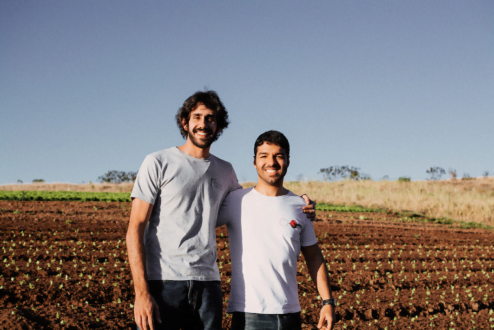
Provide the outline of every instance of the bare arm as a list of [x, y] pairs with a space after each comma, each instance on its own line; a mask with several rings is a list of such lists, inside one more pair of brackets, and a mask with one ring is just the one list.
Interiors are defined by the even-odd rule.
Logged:
[[[314, 282], [320, 295], [323, 300], [333, 298], [329, 281], [329, 277], [325, 261], [318, 244], [316, 244], [309, 246], [301, 247], [301, 250], [306, 262], [310, 276]], [[325, 321], [327, 321], [328, 325], [326, 329], [331, 330], [333, 327], [336, 320], [335, 315], [334, 307], [330, 305], [325, 305], [321, 310], [318, 328], [323, 326]]]
[[136, 301], [135, 299], [134, 314], [137, 325], [143, 330], [147, 330], [149, 325], [150, 330], [154, 330], [153, 319], [153, 313], [160, 324], [161, 323], [158, 306], [150, 294], [146, 279], [145, 266], [145, 253], [143, 239], [144, 229], [150, 217], [154, 205], [136, 198], [132, 201], [132, 207], [128, 231], [126, 237], [129, 260], [134, 284]]

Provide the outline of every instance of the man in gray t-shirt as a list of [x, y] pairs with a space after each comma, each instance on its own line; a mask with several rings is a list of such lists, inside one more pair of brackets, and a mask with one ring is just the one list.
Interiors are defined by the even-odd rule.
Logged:
[[145, 159], [139, 171], [131, 196], [154, 205], [152, 212], [144, 233], [144, 246], [146, 253], [146, 272], [148, 280], [187, 280], [216, 281], [220, 280], [216, 259], [215, 223], [221, 202], [230, 191], [241, 188], [231, 164], [220, 159], [211, 154], [207, 158], [201, 159], [190, 156], [178, 148], [174, 147], [150, 154]]
[[[146, 157], [138, 173], [131, 196], [132, 208], [127, 237], [127, 244], [136, 297], [134, 307], [134, 313], [137, 326], [141, 329], [221, 329], [222, 315], [222, 297], [220, 277], [216, 262], [215, 226], [220, 205], [229, 192], [241, 188], [231, 164], [210, 154], [210, 146], [228, 125], [228, 114], [217, 94], [213, 91], [196, 93], [187, 99], [179, 110], [176, 117], [182, 136], [188, 140], [184, 145], [152, 153]], [[305, 213], [314, 214], [314, 206], [306, 206]]]

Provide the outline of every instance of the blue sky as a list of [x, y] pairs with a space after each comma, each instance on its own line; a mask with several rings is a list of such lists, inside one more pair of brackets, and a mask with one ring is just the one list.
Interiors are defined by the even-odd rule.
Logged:
[[291, 164], [286, 178], [291, 181], [301, 174], [309, 179], [322, 179], [318, 169], [335, 165], [356, 166], [373, 178], [409, 176], [414, 180], [425, 179], [430, 166], [457, 169], [458, 173], [479, 176], [487, 170], [494, 174], [494, 1], [146, 1], [4, 1], [0, 3], [0, 185], [41, 178], [49, 182], [93, 182], [109, 170], [136, 171], [147, 153], [184, 144], [173, 117], [185, 99], [196, 91], [208, 88], [217, 91], [229, 111], [231, 125], [211, 148], [213, 154], [232, 163], [240, 181], [254, 181], [257, 177], [252, 162], [253, 144], [258, 135], [272, 128], [285, 133], [291, 144]]

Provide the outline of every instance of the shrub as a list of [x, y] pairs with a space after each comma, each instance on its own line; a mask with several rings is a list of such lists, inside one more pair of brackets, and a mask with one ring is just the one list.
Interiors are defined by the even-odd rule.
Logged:
[[346, 165], [348, 166], [331, 166], [327, 168], [321, 168], [319, 172], [323, 174], [325, 180], [331, 181], [335, 181], [343, 178], [355, 181], [364, 180], [370, 180], [370, 176], [368, 174], [360, 173], [360, 168], [355, 167]]
[[34, 179], [33, 178], [32, 183], [42, 183], [46, 181], [43, 179]]
[[411, 182], [411, 178], [409, 177], [399, 177], [398, 180], [398, 182]]
[[435, 166], [437, 167], [432, 167], [428, 170], [426, 170], [426, 173], [430, 175], [430, 180], [440, 180], [441, 178], [446, 172], [443, 168], [439, 167]]
[[135, 181], [137, 174], [137, 172], [128, 172], [112, 170], [113, 171], [108, 171], [107, 173], [102, 176], [99, 177], [98, 180], [103, 183], [116, 183], [133, 182]]

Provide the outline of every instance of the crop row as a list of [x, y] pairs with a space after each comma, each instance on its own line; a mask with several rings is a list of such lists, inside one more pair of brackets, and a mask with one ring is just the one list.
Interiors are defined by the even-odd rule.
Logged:
[[64, 191], [0, 191], [0, 200], [23, 201], [79, 201], [83, 202], [87, 201], [126, 202], [130, 201], [130, 193], [118, 193], [96, 192], [86, 192]]
[[[78, 201], [82, 202], [91, 201], [116, 202], [130, 202], [130, 193], [119, 193], [97, 192], [86, 192], [64, 191], [0, 191], [0, 200], [15, 201]], [[320, 203], [316, 205], [317, 210], [324, 211], [349, 212], [374, 212], [380, 210], [366, 208], [355, 206], [336, 205], [325, 203]]]

